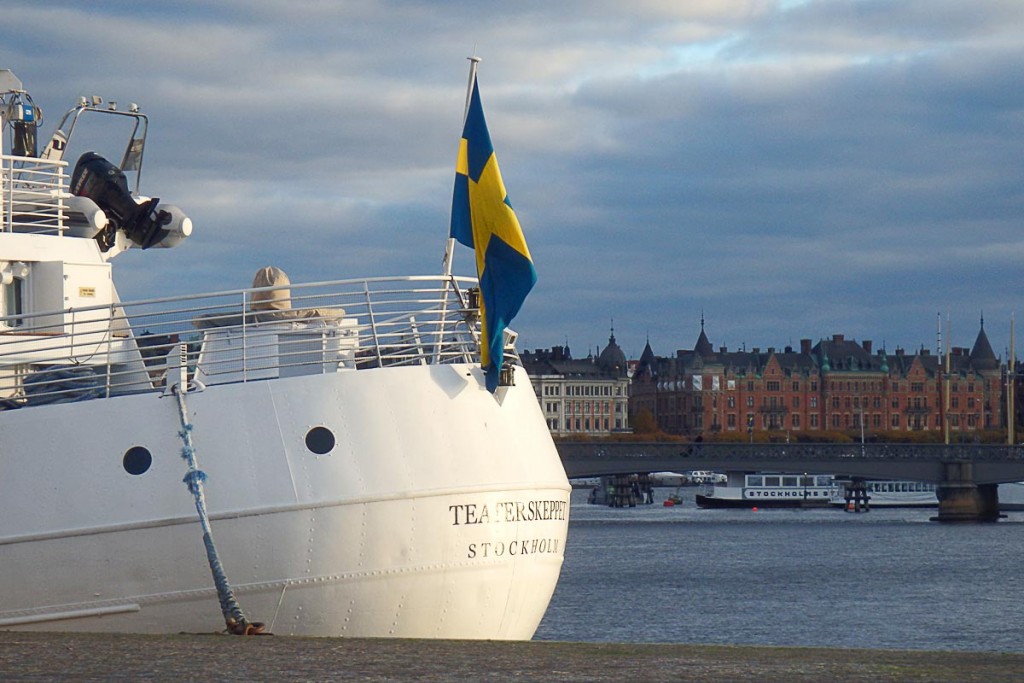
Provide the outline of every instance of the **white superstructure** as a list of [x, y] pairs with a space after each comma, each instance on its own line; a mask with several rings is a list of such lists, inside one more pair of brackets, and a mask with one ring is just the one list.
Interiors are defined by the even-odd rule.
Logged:
[[[5, 139], [11, 132], [17, 154], [3, 154], [0, 172], [0, 472], [0, 628], [140, 632], [216, 632], [224, 623], [193, 495], [184, 483], [189, 449], [206, 477], [203, 487], [216, 550], [234, 595], [248, 617], [276, 634], [507, 639], [530, 639], [544, 613], [560, 572], [567, 530], [570, 487], [523, 368], [493, 394], [485, 388], [479, 361], [478, 316], [467, 293], [476, 281], [455, 277], [401, 277], [290, 284], [128, 303], [119, 301], [111, 273], [111, 259], [126, 248], [178, 245], [192, 230], [182, 211], [131, 192], [131, 203], [89, 185], [99, 177], [139, 168], [145, 137], [145, 117], [136, 111], [115, 111], [84, 102], [71, 111], [51, 143], [35, 156], [23, 110], [31, 101], [10, 72], [0, 72]], [[63, 159], [66, 142], [80, 117], [122, 115], [135, 125], [120, 165]]]

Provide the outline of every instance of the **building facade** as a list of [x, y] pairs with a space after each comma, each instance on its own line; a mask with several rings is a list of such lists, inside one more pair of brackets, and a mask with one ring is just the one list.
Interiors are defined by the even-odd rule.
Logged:
[[872, 341], [855, 342], [837, 334], [813, 344], [809, 338], [801, 340], [799, 349], [754, 348], [750, 351], [715, 350], [707, 338], [703, 324], [694, 349], [677, 351], [673, 358], [657, 358], [647, 343], [632, 380], [630, 410], [634, 420], [641, 411], [648, 412], [662, 432], [690, 436], [706, 433], [802, 432], [833, 431], [865, 434], [870, 432], [950, 430], [951, 440], [970, 438], [980, 430], [1005, 429], [1007, 409], [1003, 404], [1006, 369], [993, 352], [982, 325], [972, 349], [953, 348], [941, 356], [922, 349], [912, 355], [899, 348], [892, 354], [873, 349]]
[[625, 356], [616, 343], [612, 332], [608, 344], [596, 359], [591, 355], [585, 359], [574, 360], [567, 345], [520, 354], [520, 359], [529, 375], [552, 436], [603, 436], [629, 431], [629, 395], [630, 383]]

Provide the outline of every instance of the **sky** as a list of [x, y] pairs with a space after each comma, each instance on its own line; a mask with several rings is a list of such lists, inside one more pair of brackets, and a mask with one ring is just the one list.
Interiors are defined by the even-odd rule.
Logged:
[[[1024, 7], [1020, 0], [632, 0], [538, 2], [235, 0], [75, 2], [4, 0], [0, 39], [0, 68], [12, 69], [44, 113], [43, 141], [80, 95], [137, 103], [151, 119], [141, 191], [183, 208], [195, 223], [193, 237], [174, 250], [131, 250], [115, 259], [115, 277], [123, 300], [245, 287], [260, 266], [277, 265], [295, 281], [441, 272], [471, 55], [478, 54], [481, 99], [505, 184], [524, 231], [540, 279], [513, 324], [522, 351], [567, 343], [577, 359], [606, 346], [611, 330], [628, 358], [638, 358], [648, 340], [657, 356], [694, 347], [702, 320], [713, 346], [777, 348], [839, 334], [889, 350], [936, 349], [939, 328], [952, 346], [971, 347], [982, 319], [997, 356], [1007, 358], [1012, 317], [1024, 317]], [[454, 272], [473, 276], [473, 254], [459, 246]], [[1015, 335], [1019, 358], [1024, 321]]]

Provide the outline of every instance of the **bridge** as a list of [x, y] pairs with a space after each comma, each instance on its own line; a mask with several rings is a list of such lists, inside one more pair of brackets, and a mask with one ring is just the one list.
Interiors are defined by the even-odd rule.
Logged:
[[770, 444], [723, 443], [561, 441], [557, 445], [568, 478], [669, 471], [678, 472], [699, 469], [727, 472], [776, 472], [840, 475], [864, 479], [893, 479], [927, 482], [937, 485], [940, 521], [984, 521], [998, 519], [998, 483], [1024, 481], [1024, 446], [964, 444], [824, 444], [802, 443]]

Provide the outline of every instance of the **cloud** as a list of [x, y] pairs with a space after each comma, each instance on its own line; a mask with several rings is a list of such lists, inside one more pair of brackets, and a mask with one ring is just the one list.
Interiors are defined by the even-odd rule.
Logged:
[[[139, 102], [152, 118], [143, 190], [183, 207], [196, 221], [196, 236], [177, 250], [123, 256], [119, 280], [123, 296], [149, 296], [186, 266], [202, 275], [189, 280], [204, 288], [243, 286], [257, 266], [282, 258], [294, 279], [438, 271], [447, 221], [470, 53], [483, 55], [480, 76], [485, 111], [508, 190], [525, 228], [541, 279], [514, 325], [530, 348], [569, 342], [582, 349], [605, 343], [614, 317], [617, 341], [634, 356], [649, 338], [658, 354], [693, 345], [703, 309], [715, 345], [784, 346], [788, 339], [842, 334], [913, 348], [932, 341], [935, 313], [951, 314], [958, 345], [970, 346], [983, 308], [994, 347], [1004, 347], [1010, 313], [1019, 308], [1024, 139], [1024, 4], [995, 0], [966, 4], [949, 0], [618, 2], [515, 3], [270, 1], [136, 3], [14, 2], [6, 3], [0, 59], [20, 76], [51, 122], [80, 94]], [[468, 273], [469, 255], [456, 255], [456, 265]]]

